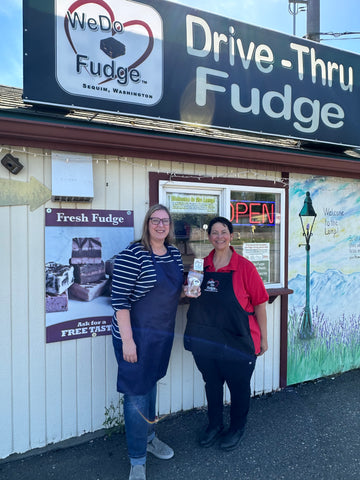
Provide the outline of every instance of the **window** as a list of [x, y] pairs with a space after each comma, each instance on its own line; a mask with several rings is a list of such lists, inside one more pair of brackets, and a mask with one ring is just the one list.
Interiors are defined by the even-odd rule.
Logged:
[[159, 196], [160, 202], [166, 204], [170, 210], [174, 221], [175, 243], [182, 253], [185, 269], [189, 269], [193, 262], [193, 257], [204, 257], [211, 251], [212, 247], [208, 241], [207, 228], [209, 221], [216, 216], [224, 216], [232, 222], [234, 230], [232, 245], [237, 252], [254, 262], [266, 286], [284, 286], [284, 219], [282, 214], [285, 210], [285, 189], [279, 188], [196, 183], [188, 182], [177, 182], [159, 181]]
[[234, 231], [233, 245], [236, 251], [250, 260], [255, 264], [265, 284], [282, 284], [281, 253], [281, 213], [284, 209], [281, 204], [281, 193], [277, 191], [270, 191], [263, 188], [249, 190], [249, 188], [239, 189], [232, 187], [230, 193], [230, 213], [229, 218], [233, 225]]

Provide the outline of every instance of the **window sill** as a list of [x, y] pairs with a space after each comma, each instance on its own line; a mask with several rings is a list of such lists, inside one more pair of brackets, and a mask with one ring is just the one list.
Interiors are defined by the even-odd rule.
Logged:
[[288, 295], [293, 293], [293, 290], [292, 290], [288, 288], [269, 288], [267, 290], [269, 297], [269, 304], [272, 304], [279, 295]]

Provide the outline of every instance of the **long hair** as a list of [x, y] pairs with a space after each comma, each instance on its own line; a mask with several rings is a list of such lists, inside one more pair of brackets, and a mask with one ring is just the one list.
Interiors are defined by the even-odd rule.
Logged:
[[164, 210], [168, 214], [170, 221], [169, 229], [169, 233], [165, 239], [163, 244], [167, 245], [170, 244], [174, 237], [174, 230], [173, 223], [169, 209], [165, 206], [161, 204], [157, 204], [150, 207], [145, 216], [143, 223], [141, 239], [138, 241], [143, 245], [144, 249], [150, 252], [152, 250], [150, 242], [149, 225], [150, 219], [155, 212], [160, 210]]

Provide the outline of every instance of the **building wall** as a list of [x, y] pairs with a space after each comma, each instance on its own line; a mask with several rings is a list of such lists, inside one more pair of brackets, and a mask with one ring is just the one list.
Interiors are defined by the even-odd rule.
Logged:
[[[135, 236], [140, 234], [143, 217], [148, 207], [149, 171], [201, 176], [276, 179], [276, 173], [241, 169], [198, 165], [130, 158], [93, 156], [95, 195], [92, 203], [84, 204], [50, 202], [31, 212], [27, 205], [0, 207], [0, 262], [3, 280], [0, 284], [0, 312], [1, 324], [0, 347], [1, 356], [0, 369], [1, 386], [0, 405], [0, 458], [5, 458], [11, 454], [23, 452], [101, 429], [105, 418], [105, 407], [118, 401], [116, 389], [116, 365], [110, 336], [106, 336], [46, 344], [45, 335], [44, 244], [44, 207], [109, 209], [134, 210]], [[175, 341], [167, 376], [159, 382], [158, 411], [160, 415], [205, 405], [203, 383], [190, 354], [182, 348], [182, 334], [185, 327], [187, 306], [181, 305], [178, 310]], [[258, 360], [251, 384], [254, 395], [279, 389], [280, 351], [280, 296], [268, 307], [269, 329], [269, 351]], [[28, 182], [31, 175], [51, 189], [51, 151], [14, 146], [13, 153], [25, 167], [16, 177], [0, 167], [0, 178], [8, 179], [11, 183], [17, 181]], [[229, 399], [228, 390], [225, 395]]]

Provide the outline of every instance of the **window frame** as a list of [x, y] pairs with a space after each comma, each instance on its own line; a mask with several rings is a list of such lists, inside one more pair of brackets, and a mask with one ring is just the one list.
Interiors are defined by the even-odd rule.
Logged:
[[285, 287], [286, 281], [285, 261], [287, 248], [286, 241], [286, 225], [287, 221], [286, 210], [286, 190], [284, 186], [270, 184], [270, 182], [257, 182], [244, 180], [240, 183], [237, 179], [223, 179], [217, 178], [207, 182], [194, 181], [194, 177], [190, 178], [185, 177], [174, 180], [170, 177], [170, 179], [158, 179], [158, 202], [166, 205], [166, 199], [167, 193], [183, 193], [219, 195], [219, 215], [229, 218], [228, 206], [230, 205], [231, 191], [260, 192], [280, 195], [280, 212], [281, 216], [280, 227], [279, 277], [279, 282], [265, 284], [267, 289], [280, 289]]

